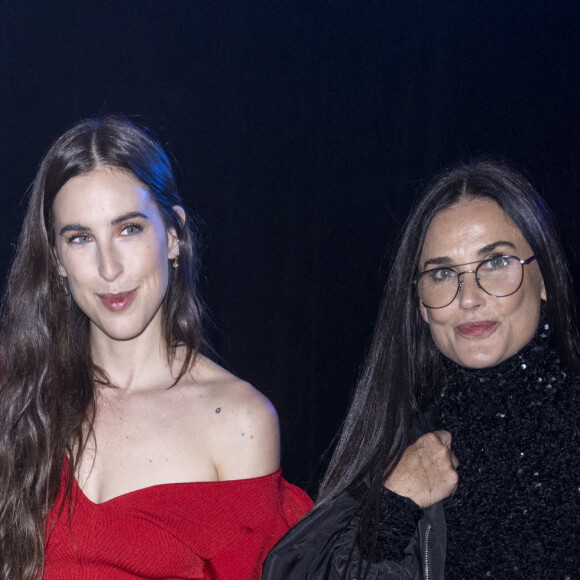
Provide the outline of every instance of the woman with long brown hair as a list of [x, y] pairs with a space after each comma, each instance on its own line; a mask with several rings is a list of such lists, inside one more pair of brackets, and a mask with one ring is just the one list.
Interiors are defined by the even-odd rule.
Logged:
[[150, 134], [121, 117], [82, 121], [58, 139], [44, 157], [35, 180], [2, 305], [1, 327], [0, 428], [0, 576], [12, 579], [91, 577], [114, 578], [259, 578], [262, 561], [270, 547], [310, 507], [307, 496], [281, 479], [279, 468], [279, 438], [276, 412], [264, 396], [205, 357], [202, 321], [203, 308], [197, 290], [199, 266], [191, 219], [183, 209], [167, 154]]

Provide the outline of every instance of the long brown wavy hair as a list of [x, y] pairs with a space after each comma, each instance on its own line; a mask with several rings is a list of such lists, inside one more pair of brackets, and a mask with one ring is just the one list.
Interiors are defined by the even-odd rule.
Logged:
[[[52, 208], [55, 197], [68, 180], [103, 166], [116, 168], [130, 173], [147, 187], [160, 212], [166, 228], [174, 228], [179, 240], [179, 268], [170, 268], [171, 277], [163, 305], [163, 337], [169, 362], [174, 362], [178, 345], [185, 348], [185, 356], [176, 382], [190, 369], [203, 346], [202, 317], [203, 307], [197, 291], [199, 268], [193, 224], [189, 217], [183, 222], [173, 208], [181, 203], [170, 161], [162, 147], [148, 132], [122, 117], [108, 116], [80, 122], [55, 141], [43, 159], [31, 189], [28, 206], [2, 302], [0, 316], [0, 577], [14, 579], [34, 579], [42, 576], [44, 568], [44, 547], [49, 530], [44, 527], [44, 519], [53, 507], [60, 488], [65, 455], [69, 460], [70, 475], [74, 473], [94, 420], [96, 383], [109, 384], [107, 375], [92, 361], [89, 340], [89, 320], [76, 304], [58, 276], [55, 258]], [[72, 477], [68, 477], [67, 493], [71, 493]]]

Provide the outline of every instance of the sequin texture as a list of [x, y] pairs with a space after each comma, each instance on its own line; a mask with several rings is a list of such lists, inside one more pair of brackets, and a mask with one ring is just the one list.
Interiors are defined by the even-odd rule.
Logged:
[[440, 403], [441, 425], [453, 434], [453, 448], [459, 460], [459, 486], [455, 495], [445, 501], [448, 539], [446, 573], [447, 579], [500, 578], [552, 578], [579, 577], [580, 565], [580, 431], [577, 427], [580, 398], [580, 379], [572, 375], [549, 344], [546, 327], [543, 323], [532, 341], [517, 355], [495, 367], [484, 369], [468, 369], [447, 361], [447, 386]]

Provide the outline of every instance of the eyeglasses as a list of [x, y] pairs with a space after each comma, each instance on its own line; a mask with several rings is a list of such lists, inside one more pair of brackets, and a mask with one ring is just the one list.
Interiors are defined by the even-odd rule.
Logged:
[[[496, 297], [505, 297], [513, 294], [518, 291], [523, 281], [524, 271], [524, 266], [536, 259], [535, 255], [523, 261], [517, 257], [504, 255], [491, 258], [478, 262], [471, 262], [450, 267], [443, 267], [427, 270], [419, 274], [412, 282], [416, 287], [420, 301], [425, 306], [432, 309], [444, 308], [453, 302], [463, 285], [463, 280], [459, 277], [469, 273], [474, 273], [478, 287], [489, 295]], [[475, 269], [458, 272], [454, 269], [463, 266], [467, 266], [478, 263]]]

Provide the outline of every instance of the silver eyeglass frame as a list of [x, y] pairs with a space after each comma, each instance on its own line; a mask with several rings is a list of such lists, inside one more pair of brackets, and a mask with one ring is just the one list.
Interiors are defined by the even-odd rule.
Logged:
[[[490, 258], [479, 261], [475, 261], [451, 266], [442, 266], [430, 269], [420, 273], [412, 280], [412, 284], [415, 288], [420, 302], [427, 308], [432, 309], [440, 309], [449, 306], [456, 298], [463, 285], [463, 281], [459, 276], [470, 273], [474, 273], [477, 286], [484, 292], [490, 296], [500, 298], [510, 296], [514, 294], [520, 289], [524, 279], [524, 265], [528, 264], [535, 260], [536, 256], [534, 255], [524, 260], [512, 255], [502, 255]], [[485, 263], [493, 259], [499, 259], [501, 258], [509, 258], [517, 260], [521, 265], [522, 273], [520, 282], [515, 290], [507, 294], [498, 295], [490, 293], [481, 286], [477, 273], [480, 267]], [[446, 304], [442, 306], [430, 306], [423, 302], [419, 296], [417, 284], [422, 277], [436, 270], [445, 269], [452, 270], [457, 275], [457, 289], [452, 299]], [[472, 265], [477, 263], [479, 265], [474, 269], [457, 272], [455, 268]]]

